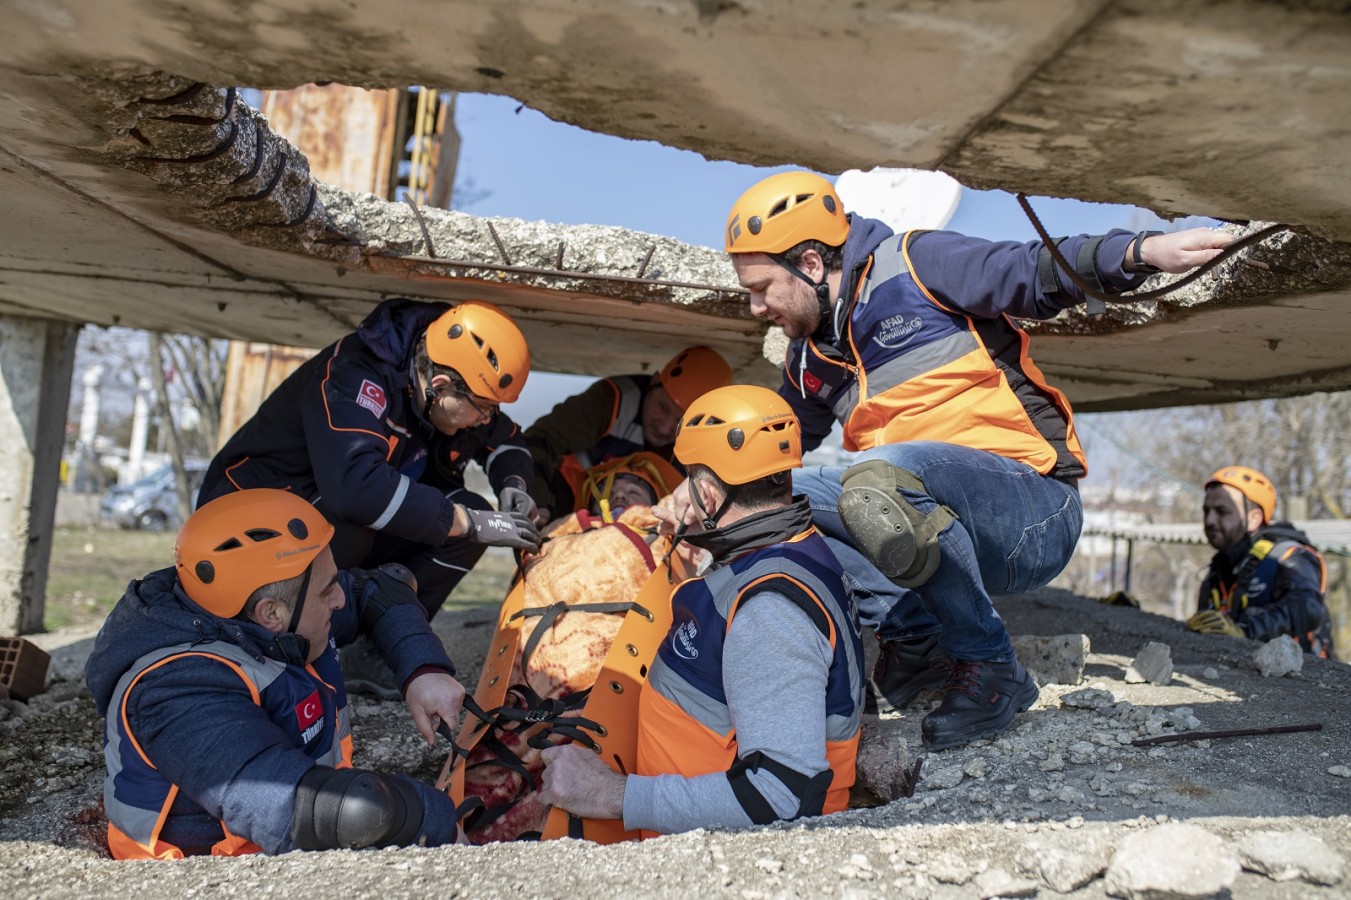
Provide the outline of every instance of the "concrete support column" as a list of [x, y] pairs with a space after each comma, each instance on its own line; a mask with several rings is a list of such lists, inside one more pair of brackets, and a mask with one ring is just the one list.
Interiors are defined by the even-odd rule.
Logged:
[[0, 634], [16, 635], [41, 631], [48, 564], [50, 559], [65, 421], [69, 399], [78, 324], [0, 316]]

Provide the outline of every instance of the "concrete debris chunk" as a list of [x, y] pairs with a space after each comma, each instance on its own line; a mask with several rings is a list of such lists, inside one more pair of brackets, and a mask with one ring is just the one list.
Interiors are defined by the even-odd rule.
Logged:
[[984, 860], [971, 860], [948, 853], [941, 853], [929, 864], [928, 873], [934, 880], [944, 884], [965, 885], [974, 877], [987, 869], [989, 863]]
[[1106, 856], [1095, 848], [1085, 852], [1071, 851], [1053, 848], [1043, 851], [1038, 855], [1037, 864], [1041, 879], [1046, 886], [1059, 893], [1070, 893], [1099, 877], [1107, 868]]
[[854, 805], [869, 806], [884, 804], [906, 795], [908, 783], [908, 774], [912, 761], [904, 734], [904, 722], [899, 719], [879, 720], [866, 716], [861, 730], [856, 765], [856, 779], [852, 800]]
[[1279, 677], [1300, 672], [1303, 664], [1303, 653], [1298, 643], [1289, 635], [1283, 635], [1263, 644], [1252, 657], [1262, 677]]
[[1253, 833], [1239, 842], [1238, 848], [1243, 867], [1265, 875], [1275, 881], [1291, 881], [1297, 879], [1320, 885], [1335, 885], [1343, 879], [1345, 868], [1345, 859], [1315, 836], [1300, 830], [1286, 832], [1273, 830]]
[[1081, 683], [1087, 656], [1090, 651], [1090, 641], [1086, 634], [1069, 634], [1067, 635], [1041, 636], [1022, 635], [1011, 638], [1018, 659], [1033, 676], [1039, 686], [1052, 683], [1057, 684], [1076, 685]]
[[1326, 770], [1328, 774], [1338, 777], [1347, 778], [1351, 778], [1351, 768], [1344, 765], [1335, 765]]
[[940, 790], [954, 787], [961, 783], [964, 777], [963, 768], [959, 765], [954, 765], [926, 774], [920, 784], [921, 788], [928, 790]]
[[1113, 706], [1116, 702], [1115, 696], [1109, 691], [1098, 688], [1087, 688], [1065, 694], [1061, 699], [1061, 706], [1086, 709], [1103, 709]]
[[1104, 888], [1108, 895], [1133, 900], [1150, 900], [1161, 897], [1193, 898], [1210, 897], [1227, 891], [1241, 872], [1236, 852], [1223, 840], [1201, 827], [1187, 824], [1170, 823], [1130, 835], [1121, 842], [1113, 857], [1106, 874]]
[[975, 885], [982, 900], [999, 897], [1021, 897], [1034, 895], [1038, 889], [1038, 884], [1030, 879], [1015, 876], [1001, 868], [992, 868], [975, 877]]
[[1146, 644], [1127, 669], [1125, 680], [1129, 683], [1150, 683], [1160, 685], [1167, 685], [1172, 678], [1173, 668], [1170, 645], [1151, 641]]

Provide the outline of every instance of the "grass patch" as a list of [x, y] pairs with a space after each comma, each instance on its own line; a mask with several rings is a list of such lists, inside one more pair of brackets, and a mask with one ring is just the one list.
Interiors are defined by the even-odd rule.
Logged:
[[173, 563], [173, 534], [81, 526], [58, 528], [54, 534], [44, 612], [44, 627], [49, 630], [98, 626], [125, 591], [129, 582]]
[[[58, 528], [54, 536], [45, 603], [44, 625], [47, 630], [94, 627], [100, 624], [133, 579], [138, 579], [150, 572], [172, 565], [174, 534], [79, 526]], [[510, 552], [490, 548], [479, 563], [456, 588], [443, 608], [462, 609], [488, 605], [496, 607], [503, 600], [516, 565]]]

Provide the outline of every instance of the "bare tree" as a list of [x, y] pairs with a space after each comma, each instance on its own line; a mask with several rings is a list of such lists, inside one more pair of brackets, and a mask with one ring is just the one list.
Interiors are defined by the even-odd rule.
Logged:
[[[208, 338], [151, 332], [150, 351], [153, 387], [160, 424], [174, 469], [180, 520], [186, 520], [193, 506], [192, 487], [186, 468], [188, 446], [191, 442], [202, 456], [215, 449], [225, 380], [226, 345], [224, 341], [214, 341]], [[176, 393], [192, 406], [196, 414], [195, 441], [189, 440], [174, 417], [172, 393]]]

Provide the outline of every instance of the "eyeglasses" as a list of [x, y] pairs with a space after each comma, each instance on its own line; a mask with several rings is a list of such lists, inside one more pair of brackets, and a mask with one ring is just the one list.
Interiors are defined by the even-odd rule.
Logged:
[[490, 421], [497, 412], [497, 405], [490, 405], [486, 408], [480, 406], [475, 395], [467, 391], [452, 387], [452, 391], [459, 396], [469, 404], [482, 419]]

